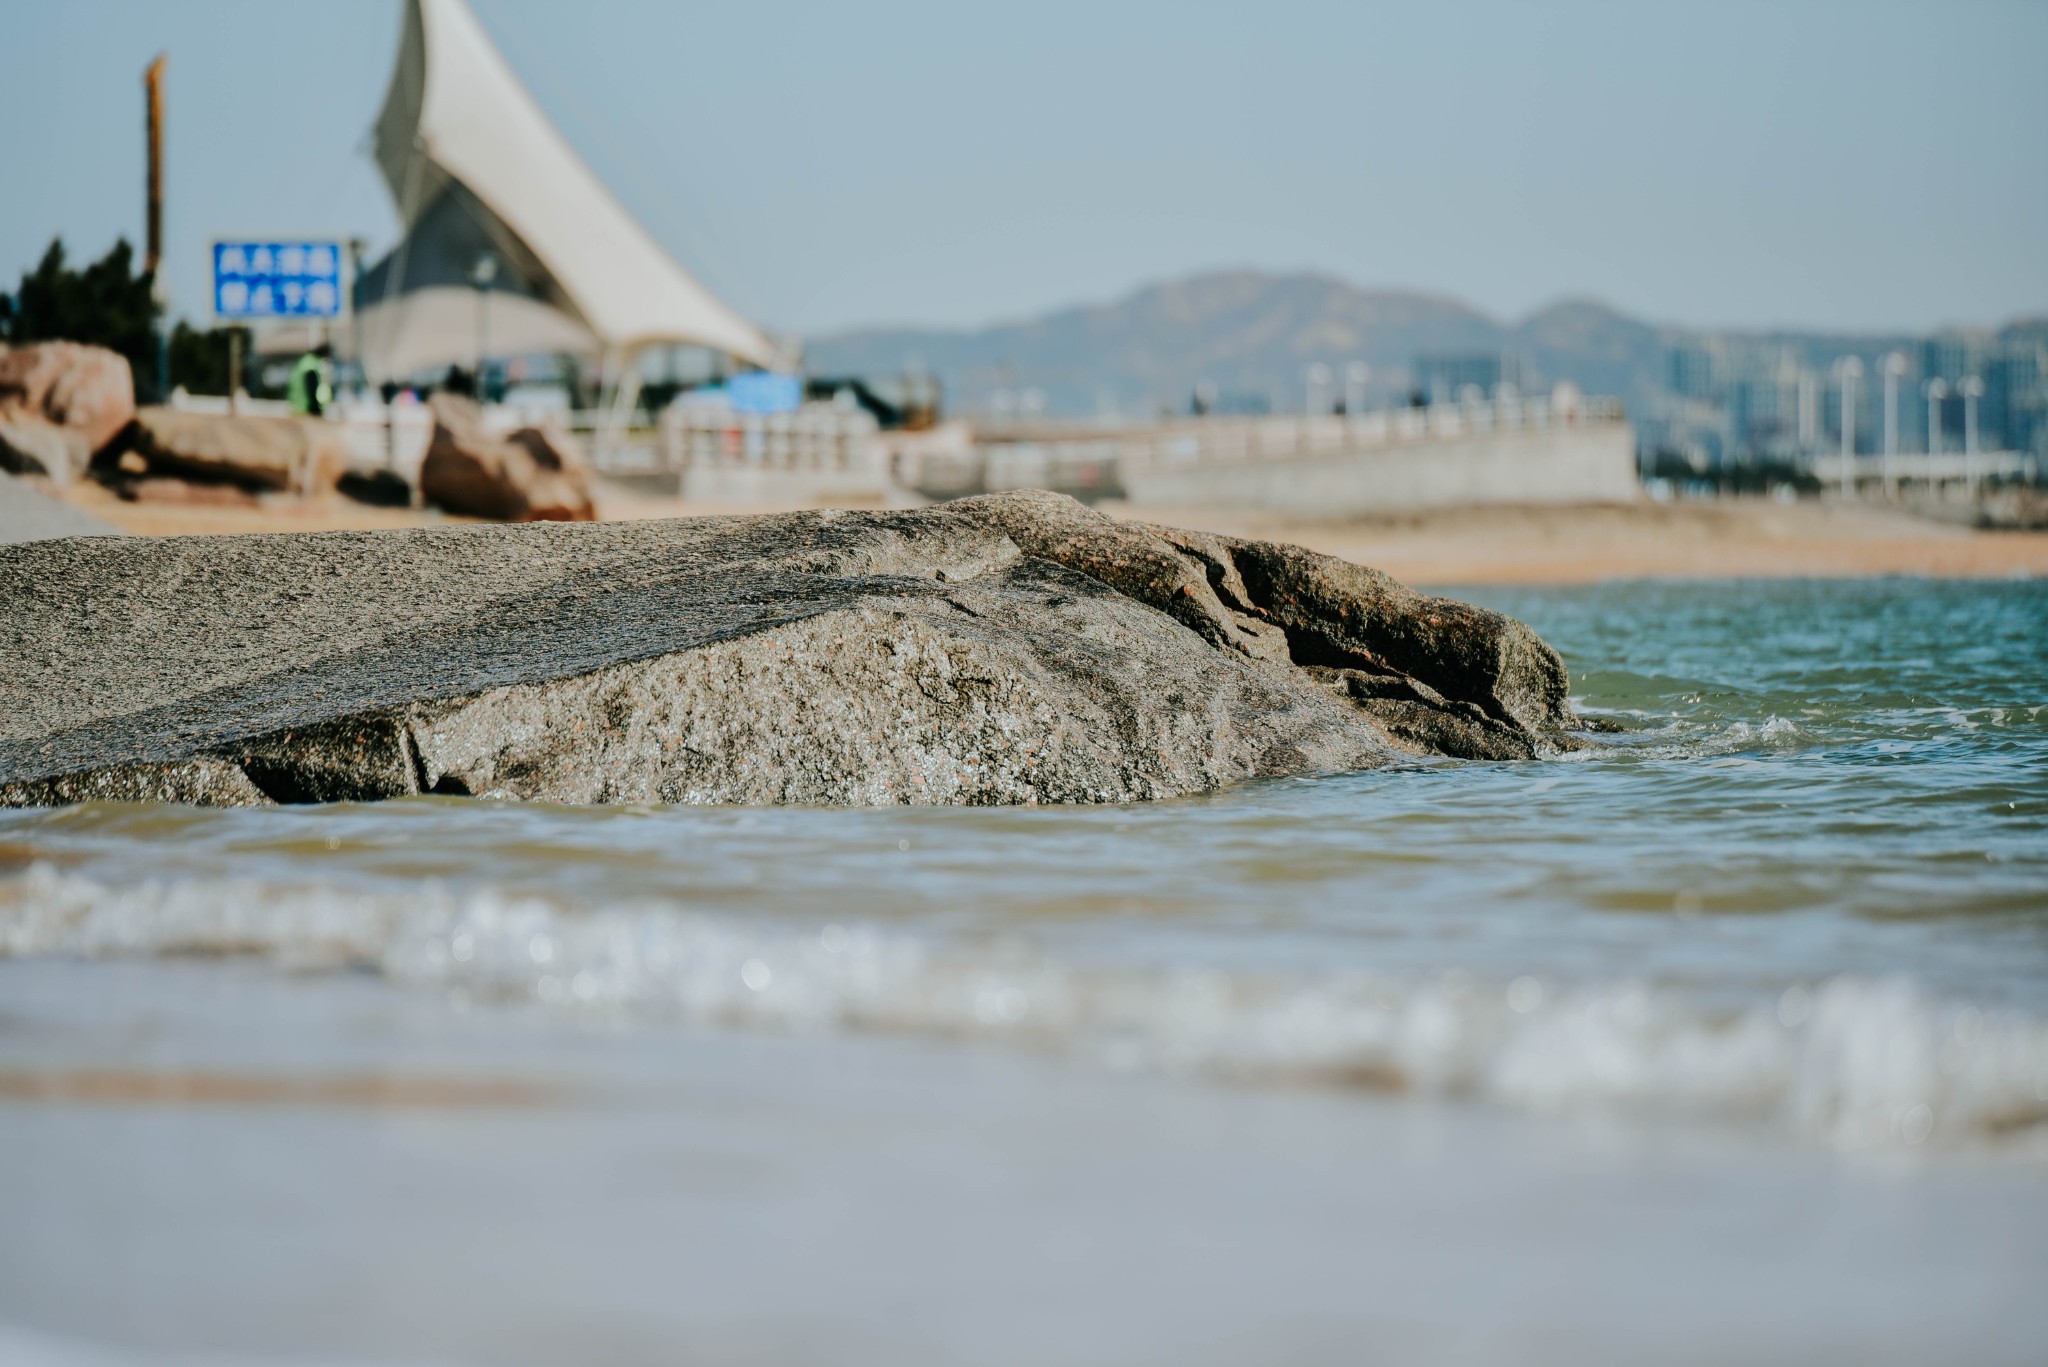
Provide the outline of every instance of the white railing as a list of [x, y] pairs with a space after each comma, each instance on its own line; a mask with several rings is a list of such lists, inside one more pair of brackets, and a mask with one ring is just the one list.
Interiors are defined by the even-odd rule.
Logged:
[[663, 412], [657, 429], [664, 468], [678, 470], [707, 467], [800, 470], [807, 471], [865, 469], [880, 465], [879, 424], [867, 411], [828, 403], [813, 403], [783, 414], [745, 414], [710, 405], [673, 404]]
[[1561, 396], [1529, 399], [1513, 398], [1415, 408], [1381, 409], [1353, 415], [1286, 417], [1218, 417], [1180, 421], [1121, 434], [1115, 441], [1118, 468], [1237, 464], [1359, 451], [1398, 445], [1453, 440], [1502, 432], [1542, 430], [1558, 426], [1603, 426], [1626, 421], [1619, 400]]
[[[1966, 453], [1959, 452], [1862, 455], [1851, 458], [1848, 472], [1852, 486], [1906, 483], [1972, 483], [1986, 478], [2034, 480], [2039, 464], [2032, 455], [2010, 451]], [[1812, 463], [1812, 473], [1825, 489], [1837, 488], [1843, 475], [1843, 458], [1838, 454], [1816, 457]]]
[[267, 416], [283, 417], [291, 415], [292, 409], [288, 401], [251, 398], [245, 393], [234, 396], [194, 395], [179, 386], [170, 394], [167, 406], [176, 411], [216, 415]]
[[1082, 493], [1116, 491], [1126, 475], [1150, 471], [1248, 465], [1307, 457], [1334, 456], [1509, 432], [1618, 426], [1626, 421], [1620, 400], [1583, 397], [1566, 387], [1549, 396], [1377, 410], [1351, 415], [1295, 416], [1218, 416], [1170, 419], [1144, 426], [1045, 420], [980, 427], [969, 452], [919, 456], [898, 473], [903, 482], [934, 496], [1021, 487], [1046, 487]]

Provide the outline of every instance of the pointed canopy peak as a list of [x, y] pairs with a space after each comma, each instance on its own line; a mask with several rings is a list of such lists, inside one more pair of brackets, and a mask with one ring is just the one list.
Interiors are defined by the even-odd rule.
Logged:
[[408, 0], [397, 64], [375, 131], [376, 155], [409, 235], [455, 181], [482, 210], [478, 222], [508, 257], [530, 258], [552, 284], [562, 304], [605, 346], [630, 350], [647, 344], [686, 343], [711, 347], [748, 363], [772, 367], [777, 353], [765, 335], [709, 292], [668, 255], [597, 179], [516, 78], [464, 0]]

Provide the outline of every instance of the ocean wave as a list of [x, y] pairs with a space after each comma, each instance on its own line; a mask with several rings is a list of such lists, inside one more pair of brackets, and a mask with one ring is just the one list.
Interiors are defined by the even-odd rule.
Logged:
[[562, 1013], [620, 1014], [792, 1031], [875, 1031], [1012, 1043], [1084, 1056], [1106, 1065], [1247, 1080], [1307, 1082], [1476, 1099], [1540, 1113], [1641, 1112], [1770, 1124], [1840, 1149], [1943, 1149], [1994, 1142], [2048, 1155], [2048, 1019], [1939, 998], [1908, 979], [1839, 978], [1792, 985], [1738, 1004], [1708, 1004], [1673, 986], [1631, 981], [1565, 984], [1523, 975], [1501, 982], [1466, 974], [1270, 973], [1065, 961], [1006, 942], [947, 941], [870, 925], [763, 926], [662, 905], [585, 909], [499, 891], [358, 895], [327, 888], [200, 880], [107, 885], [39, 863], [0, 888], [0, 956], [253, 955], [295, 970], [370, 968], [394, 982], [493, 999], [534, 1001]]
[[1600, 744], [1565, 753], [1556, 758], [1586, 762], [1598, 762], [1619, 757], [1656, 760], [1680, 760], [1736, 756], [1758, 752], [1780, 755], [1797, 753], [1814, 745], [1819, 738], [1787, 717], [1772, 713], [1759, 723], [1747, 720], [1713, 721], [1619, 710], [1581, 707], [1582, 716], [1619, 722], [1625, 729], [1618, 734], [1603, 736]]

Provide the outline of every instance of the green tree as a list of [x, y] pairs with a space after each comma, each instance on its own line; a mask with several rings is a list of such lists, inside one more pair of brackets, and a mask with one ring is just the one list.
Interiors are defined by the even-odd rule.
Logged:
[[239, 331], [243, 337], [243, 388], [252, 393], [261, 393], [259, 368], [254, 359], [248, 329], [230, 326], [208, 329], [195, 328], [182, 320], [175, 324], [168, 341], [168, 370], [173, 387], [181, 386], [193, 394], [227, 395], [229, 384], [231, 334]]
[[122, 237], [104, 257], [76, 271], [67, 266], [62, 239], [54, 239], [36, 268], [23, 274], [14, 294], [0, 294], [0, 340], [12, 344], [65, 340], [106, 347], [128, 358], [141, 395], [152, 388], [155, 375], [155, 332], [159, 314], [153, 295], [153, 279], [149, 273], [135, 273], [133, 247]]
[[[69, 268], [61, 239], [53, 240], [37, 267], [24, 273], [14, 294], [0, 293], [0, 342], [15, 344], [63, 340], [105, 347], [124, 356], [132, 367], [139, 400], [155, 401], [156, 353], [155, 332], [162, 318], [153, 298], [153, 277], [134, 271], [134, 251], [124, 237], [101, 259], [77, 270]], [[243, 332], [245, 358], [250, 356], [247, 328], [196, 328], [181, 320], [174, 326], [167, 343], [169, 383], [199, 394], [227, 394], [231, 331]], [[254, 375], [245, 374], [245, 386], [255, 390]]]

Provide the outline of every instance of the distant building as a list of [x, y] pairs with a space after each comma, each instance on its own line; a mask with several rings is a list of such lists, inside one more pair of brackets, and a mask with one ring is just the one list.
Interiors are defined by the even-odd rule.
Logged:
[[1953, 389], [1971, 374], [1981, 374], [1986, 359], [1984, 338], [1963, 333], [1952, 332], [1937, 334], [1924, 340], [1920, 347], [1920, 376], [1924, 380], [1939, 378]]
[[1667, 384], [1671, 397], [1646, 427], [1663, 449], [1678, 453], [1699, 468], [1761, 460], [1803, 461], [1819, 446], [1824, 382], [1797, 348], [1774, 340], [1710, 335], [1671, 347], [1667, 353]]
[[1983, 370], [1984, 392], [1980, 412], [1981, 441], [1988, 448], [2048, 454], [2048, 359], [2039, 345], [2015, 344], [1985, 359]]
[[1679, 346], [1669, 350], [1668, 383], [1673, 393], [1683, 398], [1709, 400], [1715, 396], [1717, 381], [1715, 359], [1711, 350], [1704, 346]]

